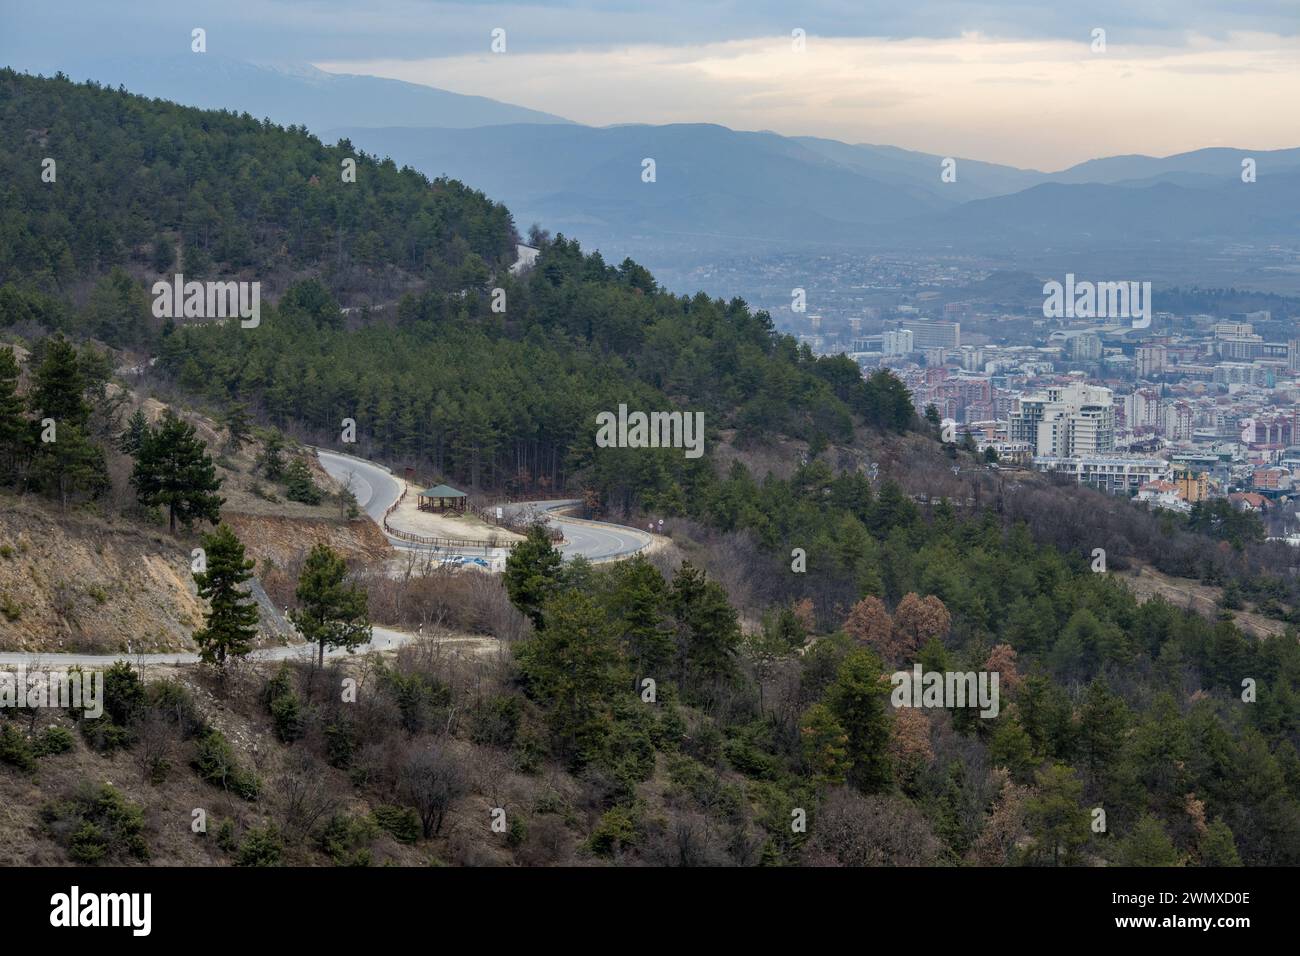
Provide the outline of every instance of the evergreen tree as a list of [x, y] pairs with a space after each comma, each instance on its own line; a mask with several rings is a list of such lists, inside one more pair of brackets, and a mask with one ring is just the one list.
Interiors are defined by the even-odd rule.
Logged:
[[151, 263], [155, 272], [163, 273], [172, 269], [176, 261], [176, 250], [174, 245], [166, 235], [160, 233], [154, 242], [151, 259]]
[[675, 574], [669, 596], [669, 605], [676, 627], [677, 638], [678, 680], [683, 686], [714, 686], [735, 676], [741, 633], [735, 610], [730, 606], [725, 592], [717, 582], [708, 580], [703, 571], [685, 560]]
[[284, 446], [284, 441], [279, 432], [272, 432], [264, 441], [262, 450], [257, 459], [255, 464], [269, 481], [279, 481], [284, 475], [284, 463], [282, 453]]
[[1032, 742], [1013, 712], [1008, 712], [996, 721], [996, 726], [989, 744], [989, 756], [995, 766], [1005, 767], [1019, 784], [1030, 782], [1034, 765], [1033, 748]]
[[325, 649], [343, 647], [351, 650], [371, 640], [371, 626], [368, 620], [367, 597], [363, 590], [344, 583], [347, 571], [344, 559], [326, 544], [318, 543], [311, 550], [300, 575], [296, 591], [299, 608], [290, 612], [291, 619], [305, 639], [319, 647], [319, 663], [323, 666]]
[[150, 312], [148, 299], [141, 285], [118, 265], [95, 285], [86, 312], [86, 324], [92, 334], [103, 341], [120, 347], [137, 345], [145, 341], [148, 332], [147, 321]]
[[78, 492], [86, 492], [93, 498], [105, 493], [111, 486], [103, 450], [88, 438], [82, 426], [55, 422], [49, 433], [53, 435], [53, 440], [45, 441], [46, 428], [37, 422], [33, 442], [35, 449], [28, 475], [28, 481], [46, 494], [52, 494], [59, 499], [61, 506], [66, 507], [71, 497]]
[[42, 341], [40, 349], [40, 360], [34, 375], [33, 385], [29, 397], [29, 405], [39, 419], [50, 418], [60, 425], [72, 425], [83, 430], [89, 421], [90, 407], [85, 398], [87, 384], [82, 364], [74, 347], [61, 334]]
[[800, 724], [801, 743], [804, 762], [818, 783], [835, 785], [843, 783], [852, 765], [848, 755], [849, 736], [829, 707], [821, 702], [813, 705], [806, 711]]
[[138, 407], [129, 418], [125, 427], [118, 439], [118, 447], [124, 454], [136, 457], [152, 429], [142, 409]]
[[529, 527], [525, 539], [515, 544], [507, 558], [504, 580], [507, 593], [512, 603], [532, 621], [535, 629], [542, 630], [546, 624], [543, 608], [545, 604], [558, 590], [561, 577], [562, 556], [549, 538], [544, 525], [539, 522]]
[[178, 519], [187, 530], [195, 520], [207, 520], [216, 526], [220, 519], [220, 509], [225, 500], [217, 494], [222, 485], [204, 444], [197, 436], [194, 427], [168, 410], [156, 431], [151, 432], [142, 444], [136, 457], [131, 482], [141, 503], [148, 507], [167, 507], [169, 516], [169, 528], [174, 534]]
[[1242, 863], [1236, 847], [1232, 831], [1222, 819], [1216, 819], [1207, 829], [1200, 842], [1201, 865], [1209, 867], [1219, 866], [1228, 867], [1241, 867]]
[[856, 647], [840, 662], [834, 683], [829, 688], [825, 699], [829, 708], [848, 736], [847, 755], [850, 765], [847, 780], [865, 793], [877, 793], [889, 790], [893, 782], [893, 770], [889, 752], [890, 720], [887, 707], [891, 684], [881, 680], [884, 667], [878, 656], [868, 648]]
[[528, 694], [546, 709], [548, 726], [556, 751], [578, 767], [601, 757], [614, 724], [613, 702], [621, 688], [627, 687], [627, 676], [606, 615], [589, 596], [572, 590], [557, 596], [543, 607], [546, 626], [521, 646], [518, 658]]
[[28, 425], [32, 458], [28, 477], [31, 483], [47, 494], [54, 494], [65, 508], [71, 495], [85, 490], [95, 497], [107, 490], [110, 485], [103, 450], [91, 441], [88, 433], [91, 408], [85, 397], [87, 382], [84, 365], [73, 346], [62, 335], [43, 340], [38, 350], [40, 355], [28, 401], [36, 420]]
[[0, 348], [0, 483], [12, 483], [18, 476], [22, 465], [31, 453], [31, 429], [24, 413], [24, 404], [17, 392], [17, 383], [19, 376], [19, 367], [12, 348]]
[[1029, 849], [1030, 857], [1039, 862], [1061, 865], [1074, 862], [1080, 849], [1088, 842], [1091, 830], [1088, 811], [1080, 805], [1082, 786], [1071, 767], [1061, 764], [1056, 764], [1037, 772], [1035, 793], [1025, 803], [1029, 829], [1034, 842]]
[[312, 505], [318, 505], [323, 500], [323, 493], [315, 483], [313, 479], [309, 468], [304, 460], [300, 458], [295, 458], [290, 461], [284, 473], [286, 488], [286, 496], [289, 500]]
[[641, 554], [632, 559], [615, 564], [609, 571], [610, 592], [608, 602], [613, 618], [621, 629], [623, 642], [636, 670], [636, 676], [650, 676], [666, 674], [672, 662], [673, 648], [672, 634], [664, 625], [667, 586], [660, 572]]
[[234, 403], [226, 410], [222, 420], [228, 435], [228, 446], [237, 454], [251, 439], [252, 421], [247, 403]]
[[252, 577], [255, 561], [246, 559], [244, 545], [227, 525], [221, 523], [214, 533], [202, 535], [207, 570], [194, 574], [199, 596], [209, 603], [205, 626], [194, 634], [202, 662], [224, 666], [228, 657], [241, 657], [247, 654], [256, 635], [259, 616], [256, 602], [250, 600], [250, 593], [240, 587]]
[[1111, 692], [1103, 679], [1098, 678], [1088, 686], [1080, 711], [1078, 747], [1083, 768], [1095, 780], [1105, 780], [1117, 759], [1130, 723], [1128, 709], [1120, 698]]
[[1134, 867], [1171, 867], [1179, 865], [1179, 855], [1158, 818], [1145, 813], [1137, 822], [1132, 832], [1119, 842], [1117, 861], [1120, 865]]

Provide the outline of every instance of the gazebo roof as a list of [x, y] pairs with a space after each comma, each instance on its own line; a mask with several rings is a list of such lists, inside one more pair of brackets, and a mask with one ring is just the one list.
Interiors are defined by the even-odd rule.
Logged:
[[430, 498], [458, 498], [467, 497], [465, 493], [444, 484], [440, 484], [419, 492], [419, 497]]

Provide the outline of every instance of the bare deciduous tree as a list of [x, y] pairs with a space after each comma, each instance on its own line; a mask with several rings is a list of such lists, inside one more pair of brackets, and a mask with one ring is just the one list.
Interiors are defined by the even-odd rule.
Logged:
[[430, 838], [440, 832], [447, 812], [455, 800], [465, 792], [465, 774], [459, 762], [445, 746], [425, 738], [413, 743], [398, 776], [398, 787], [401, 797], [416, 810], [420, 817], [424, 838]]

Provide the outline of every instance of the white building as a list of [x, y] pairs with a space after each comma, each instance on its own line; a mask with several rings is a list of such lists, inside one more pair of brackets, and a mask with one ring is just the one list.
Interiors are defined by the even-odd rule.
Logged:
[[1135, 493], [1151, 482], [1169, 481], [1173, 475], [1172, 465], [1163, 459], [1098, 456], [1038, 456], [1032, 460], [1036, 469], [1047, 473], [1072, 476], [1079, 484], [1087, 484], [1111, 493]]
[[1076, 382], [1065, 386], [1051, 387], [1042, 392], [1028, 394], [1020, 398], [1019, 409], [1009, 417], [1008, 440], [1027, 442], [1039, 457], [1065, 458], [1100, 455], [1114, 450], [1114, 411], [1112, 390]]
[[906, 329], [897, 329], [883, 332], [883, 352], [886, 357], [903, 356], [910, 354], [914, 349], [914, 337], [912, 332]]

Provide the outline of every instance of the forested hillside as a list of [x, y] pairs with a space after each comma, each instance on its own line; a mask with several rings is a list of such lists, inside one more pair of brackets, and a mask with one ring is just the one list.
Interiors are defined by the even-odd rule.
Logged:
[[[0, 163], [0, 283], [20, 277], [42, 292], [66, 292], [118, 265], [136, 274], [182, 271], [192, 279], [249, 277], [273, 284], [301, 271], [320, 272], [340, 292], [380, 295], [414, 277], [445, 289], [457, 285], [459, 272], [513, 260], [515, 237], [507, 210], [455, 181], [436, 181], [358, 153], [345, 143], [327, 147], [299, 128], [286, 129], [248, 116], [186, 108], [64, 78], [42, 79], [0, 70], [0, 127], [6, 145]], [[344, 182], [343, 160], [356, 159], [355, 182]]]
[[[0, 132], [21, 145], [5, 195], [0, 337], [34, 353], [24, 365], [0, 349], [0, 494], [25, 494], [64, 510], [106, 508], [105, 447], [130, 455], [137, 500], [122, 516], [178, 536], [219, 521], [226, 491], [195, 428], [170, 415], [153, 426], [115, 414], [110, 379], [138, 383], [218, 415], [236, 453], [246, 444], [252, 472], [293, 501], [322, 500], [303, 459], [282, 460], [283, 434], [333, 443], [352, 418], [360, 451], [485, 491], [572, 493], [614, 513], [667, 515], [671, 540], [655, 556], [599, 568], [562, 560], [540, 527], [513, 551], [503, 579], [351, 571], [324, 545], [306, 561], [289, 617], [325, 636], [321, 597], [341, 595], [351, 641], [370, 626], [458, 626], [507, 647], [493, 668], [461, 667], [424, 642], [376, 666], [354, 713], [311, 666], [212, 680], [212, 706], [283, 743], [264, 789], [187, 695], [164, 681], [142, 687], [121, 664], [110, 740], [83, 725], [86, 764], [170, 734], [201, 780], [248, 803], [218, 848], [240, 862], [367, 862], [378, 829], [410, 849], [385, 860], [484, 862], [482, 823], [446, 834], [443, 816], [504, 805], [511, 825], [491, 847], [491, 862], [646, 862], [658, 864], [1300, 864], [1300, 649], [1293, 630], [1268, 641], [1243, 635], [1230, 612], [1247, 597], [1280, 620], [1294, 620], [1295, 577], [1264, 558], [1257, 523], [1212, 512], [1154, 518], [1122, 500], [1005, 476], [916, 416], [903, 384], [884, 371], [866, 380], [848, 358], [816, 358], [741, 302], [669, 295], [631, 260], [614, 267], [562, 237], [534, 233], [539, 261], [518, 277], [506, 270], [514, 234], [507, 212], [477, 194], [364, 159], [354, 185], [337, 178], [343, 150], [246, 118], [179, 108], [113, 91], [4, 74]], [[267, 280], [285, 291], [265, 302], [260, 323], [156, 321], [146, 290], [172, 268], [167, 243], [202, 252], [195, 274]], [[678, 449], [595, 448], [595, 413], [620, 406], [704, 413], [708, 454], [690, 460]], [[902, 708], [890, 702], [890, 672], [920, 664], [927, 672], [999, 674], [1002, 693], [996, 715], [953, 704]], [[1156, 599], [1142, 604], [1122, 582], [1125, 568], [1144, 560], [1234, 591], [1214, 621]], [[407, 292], [391, 307], [343, 314], [339, 301], [368, 276], [363, 251], [370, 233], [374, 270], [397, 270]], [[245, 643], [237, 603], [213, 601], [202, 642], [238, 659]], [[253, 571], [228, 528], [204, 538], [236, 585]], [[278, 799], [307, 780], [335, 802], [312, 823]], [[37, 764], [30, 733], [5, 720], [6, 760], [27, 773]], [[69, 140], [57, 183], [39, 185], [40, 156], [59, 137]], [[54, 333], [134, 351], [134, 368], [115, 374], [111, 352]], [[45, 417], [67, 425], [72, 440], [43, 445], [36, 436]], [[164, 760], [134, 790], [151, 800], [152, 774], [186, 774]], [[1114, 559], [1102, 574], [1088, 560], [1096, 547]]]

